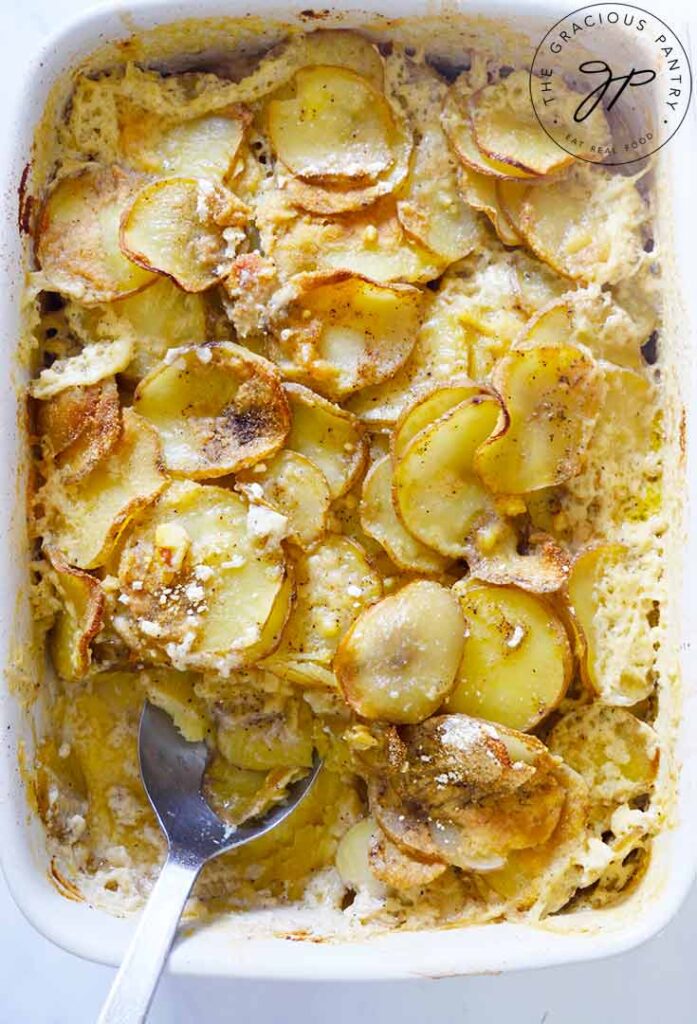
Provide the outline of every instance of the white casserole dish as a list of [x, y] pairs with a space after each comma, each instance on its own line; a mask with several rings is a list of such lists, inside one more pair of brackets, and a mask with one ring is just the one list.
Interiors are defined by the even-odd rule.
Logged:
[[[305, 979], [371, 979], [445, 976], [541, 966], [610, 956], [640, 944], [664, 927], [682, 903], [697, 869], [697, 699], [689, 638], [697, 631], [697, 579], [669, 565], [673, 598], [672, 621], [679, 622], [683, 694], [665, 694], [662, 713], [666, 728], [680, 716], [675, 764], [681, 767], [677, 798], [670, 828], [657, 838], [648, 870], [631, 896], [615, 908], [550, 918], [543, 925], [493, 924], [450, 930], [392, 933], [360, 942], [293, 942], [278, 938], [238, 941], [226, 919], [198, 929], [181, 940], [171, 958], [171, 969], [177, 973]], [[119, 963], [135, 923], [133, 919], [118, 919], [60, 895], [50, 879], [42, 825], [29, 809], [18, 753], [30, 764], [34, 727], [41, 704], [35, 706], [33, 723], [11, 691], [11, 671], [0, 698], [1, 762], [0, 827], [3, 868], [17, 903], [38, 930], [64, 948], [83, 957], [109, 964]], [[115, 3], [80, 18], [51, 40], [26, 68], [21, 104], [12, 112], [2, 200], [3, 243], [0, 261], [2, 331], [8, 352], [18, 334], [25, 243], [17, 231], [17, 192], [24, 167], [30, 159], [32, 135], [52, 86], [68, 69], [105, 42], [191, 15], [191, 6], [171, 0], [152, 0], [140, 3]], [[697, 379], [694, 355], [697, 344], [678, 299], [681, 293], [692, 300], [693, 322], [697, 317], [697, 300], [679, 275], [693, 266], [697, 221], [691, 162], [697, 137], [693, 111], [679, 134], [661, 151], [661, 175], [665, 177], [658, 232], [664, 251], [666, 276], [675, 292], [669, 299], [667, 338], [679, 363], [680, 400], [687, 409], [687, 436], [697, 427]], [[0, 385], [0, 449], [4, 471], [0, 499], [0, 527], [5, 542], [0, 553], [0, 641], [3, 664], [8, 665], [29, 637], [25, 498], [25, 460], [20, 389], [25, 372], [11, 361]], [[348, 0], [341, 12], [316, 21], [302, 18], [301, 7], [280, 6], [272, 0], [256, 0], [253, 15], [280, 21], [348, 27], [372, 21], [376, 15], [435, 16], [434, 4], [408, 0], [393, 6], [390, 0]], [[533, 50], [548, 27], [569, 11], [555, 3], [509, 5], [489, 2], [478, 10], [489, 18], [506, 18], [513, 27], [529, 33]], [[247, 13], [242, 3], [206, 0], [195, 6], [196, 18], [238, 17]], [[697, 531], [693, 531], [687, 546], [681, 549], [682, 566], [697, 565]], [[697, 500], [697, 463], [690, 457], [687, 472], [690, 503]], [[684, 27], [674, 25], [685, 44], [690, 44]], [[299, 927], [308, 924], [299, 917], [292, 922]], [[466, 14], [478, 14], [474, 3]]]

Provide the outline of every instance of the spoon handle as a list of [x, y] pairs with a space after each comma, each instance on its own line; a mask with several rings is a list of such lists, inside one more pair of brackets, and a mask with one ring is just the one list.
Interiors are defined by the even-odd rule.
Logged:
[[171, 850], [145, 907], [135, 933], [96, 1024], [141, 1024], [145, 1019], [175, 936], [180, 917], [202, 864], [178, 858]]

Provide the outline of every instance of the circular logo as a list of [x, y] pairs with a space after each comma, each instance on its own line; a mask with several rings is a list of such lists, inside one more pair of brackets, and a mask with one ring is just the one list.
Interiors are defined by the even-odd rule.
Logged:
[[578, 159], [609, 165], [632, 163], [657, 151], [676, 133], [686, 115], [692, 92], [691, 70], [685, 49], [671, 28], [650, 12], [627, 4], [600, 3], [578, 9], [556, 23], [543, 38], [536, 51], [530, 73], [530, 93], [535, 114], [544, 131], [561, 148]]

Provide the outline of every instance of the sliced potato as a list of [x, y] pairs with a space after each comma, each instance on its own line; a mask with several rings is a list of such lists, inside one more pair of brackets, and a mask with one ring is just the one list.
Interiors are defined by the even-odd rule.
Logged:
[[438, 583], [421, 580], [410, 584], [362, 612], [340, 643], [333, 665], [337, 680], [347, 702], [360, 717], [402, 724], [419, 722], [432, 715], [452, 690], [465, 646], [465, 625], [456, 597]]
[[623, 366], [637, 370], [642, 368], [641, 336], [632, 320], [621, 307], [615, 304], [607, 293], [581, 289], [571, 294], [566, 298], [547, 305], [532, 318], [516, 343], [516, 349], [535, 345], [572, 344], [583, 344], [598, 358]]
[[458, 182], [459, 188], [466, 202], [473, 208], [486, 214], [500, 240], [507, 246], [522, 245], [522, 239], [511, 223], [500, 203], [497, 192], [497, 184], [499, 180], [491, 176], [481, 173], [463, 165], [458, 171]]
[[512, 850], [534, 847], [547, 841], [556, 827], [565, 802], [565, 789], [557, 774], [555, 763], [538, 739], [461, 714], [437, 716], [419, 725], [403, 727], [398, 741], [391, 743], [392, 755], [388, 768], [378, 770], [368, 781], [370, 808], [384, 832], [402, 851], [427, 863], [453, 864], [467, 870], [490, 871], [501, 867]]
[[[436, 386], [454, 385], [471, 375], [471, 369], [476, 369], [474, 354], [489, 346], [489, 339], [493, 347], [507, 349], [509, 336], [513, 340], [523, 327], [525, 319], [509, 307], [515, 302], [516, 277], [509, 267], [502, 264], [493, 274], [475, 258], [469, 257], [443, 278], [437, 292], [428, 299], [422, 324], [410, 359], [390, 380], [352, 396], [346, 405], [367, 424], [378, 429], [392, 428], [407, 408]], [[487, 337], [481, 334], [483, 324]]]
[[434, 121], [422, 136], [416, 148], [406, 188], [402, 190], [397, 206], [397, 214], [404, 229], [414, 238], [449, 263], [455, 262], [469, 254], [482, 240], [480, 224], [469, 203], [462, 199], [458, 185], [456, 162], [449, 152], [446, 139], [438, 123]]
[[384, 894], [384, 888], [377, 879], [370, 864], [370, 854], [379, 829], [374, 819], [369, 817], [361, 820], [349, 828], [342, 838], [337, 848], [335, 860], [336, 868], [344, 885], [356, 891], [365, 891], [376, 898]]
[[530, 730], [561, 702], [570, 680], [573, 666], [571, 648], [563, 625], [549, 605], [538, 597], [512, 586], [497, 586], [477, 581], [464, 580], [454, 588], [467, 625], [463, 657], [456, 685], [446, 703], [447, 710], [490, 720], [521, 731]]
[[520, 539], [516, 531], [510, 524], [494, 520], [489, 526], [479, 531], [473, 538], [467, 554], [468, 565], [473, 576], [485, 582], [500, 585], [511, 584], [533, 593], [546, 593], [559, 591], [567, 581], [570, 569], [570, 555], [550, 536], [540, 531], [535, 531], [525, 538], [525, 550], [520, 552]]
[[654, 730], [625, 709], [596, 703], [569, 712], [557, 722], [548, 739], [549, 748], [585, 779], [592, 797], [603, 802], [624, 803], [650, 792], [656, 775], [659, 759], [659, 743]]
[[490, 157], [480, 150], [475, 141], [469, 112], [466, 101], [458, 92], [455, 86], [448, 90], [442, 112], [442, 126], [456, 155], [466, 167], [479, 173], [501, 179], [533, 179], [539, 176], [534, 173]]
[[271, 650], [278, 640], [289, 610], [292, 591], [281, 543], [286, 527], [286, 519], [268, 508], [249, 504], [243, 497], [226, 489], [188, 482], [174, 483], [130, 537], [121, 554], [118, 573], [121, 586], [120, 611], [113, 619], [117, 631], [140, 656], [155, 662], [168, 662], [177, 669], [212, 669], [225, 676], [233, 668], [252, 663]]
[[64, 482], [73, 483], [85, 477], [100, 461], [108, 456], [118, 443], [122, 432], [122, 419], [118, 392], [114, 381], [103, 381], [96, 385], [70, 388], [41, 403], [37, 410], [37, 427], [41, 435], [44, 453], [61, 473]]
[[394, 467], [393, 490], [396, 509], [406, 528], [423, 543], [444, 555], [455, 558], [466, 556], [469, 540], [476, 530], [487, 522], [495, 512], [493, 502], [473, 468], [475, 452], [494, 430], [500, 429], [503, 408], [494, 396], [484, 395], [470, 399], [450, 410], [414, 438]]
[[524, 199], [527, 195], [530, 182], [525, 180], [519, 181], [496, 179], [494, 183], [494, 188], [497, 202], [511, 230], [523, 241], [521, 225], [521, 212]]
[[331, 495], [326, 478], [319, 468], [305, 456], [290, 450], [280, 452], [269, 461], [257, 464], [253, 469], [240, 472], [237, 477], [237, 487], [252, 500], [262, 499], [288, 519], [288, 538], [305, 550], [309, 549], [324, 535], [327, 517], [331, 503]]
[[566, 790], [566, 798], [558, 823], [548, 840], [539, 846], [510, 852], [503, 866], [486, 874], [486, 883], [499, 895], [519, 910], [541, 909], [542, 913], [554, 913], [566, 904], [578, 887], [579, 871], [574, 862], [584, 841], [588, 822], [589, 805], [587, 788], [582, 778], [574, 771], [562, 764], [556, 771]]
[[574, 561], [568, 581], [568, 597], [575, 620], [584, 640], [581, 670], [587, 685], [608, 705], [631, 706], [647, 697], [655, 686], [652, 641], [647, 619], [653, 605], [644, 591], [631, 582], [637, 571], [633, 566], [632, 553], [624, 544], [612, 543], [595, 545], [581, 552]]
[[349, 68], [371, 82], [375, 88], [382, 89], [384, 74], [383, 61], [375, 43], [359, 32], [343, 29], [320, 29], [293, 37], [293, 42], [298, 53], [298, 58], [301, 62], [300, 66], [313, 66], [324, 65]]
[[568, 166], [575, 159], [550, 138], [537, 119], [530, 95], [530, 76], [527, 70], [517, 70], [504, 79], [476, 91], [470, 98], [468, 106], [474, 140], [481, 152], [491, 159], [537, 175], [547, 175]]
[[558, 275], [553, 269], [523, 248], [519, 248], [510, 254], [510, 260], [515, 272], [517, 287], [517, 300], [520, 308], [528, 317], [538, 312], [545, 306], [569, 292], [569, 281]]
[[178, 349], [138, 384], [134, 398], [134, 407], [157, 431], [162, 441], [165, 462], [170, 472], [197, 479], [223, 476], [247, 467], [264, 458], [273, 456], [282, 446], [290, 430], [290, 412], [280, 379], [272, 364], [233, 342], [211, 342], [201, 346]]
[[181, 672], [164, 667], [150, 667], [140, 675], [149, 701], [167, 712], [182, 735], [188, 742], [201, 742], [212, 734], [213, 726], [210, 713], [206, 703], [196, 692], [196, 686], [201, 678], [194, 672]]
[[223, 184], [234, 170], [245, 133], [245, 118], [240, 111], [212, 114], [175, 123], [155, 116], [149, 118], [136, 110], [134, 118], [120, 125], [120, 146], [128, 162], [137, 169], [160, 176], [197, 177]]
[[343, 635], [362, 609], [378, 600], [382, 592], [380, 579], [370, 566], [361, 547], [350, 539], [334, 534], [328, 534], [312, 552], [300, 554], [295, 561], [296, 601], [279, 645], [273, 656], [274, 664], [310, 661], [328, 667]]
[[295, 94], [292, 98], [271, 100], [266, 111], [270, 139], [279, 159], [295, 174], [308, 180], [371, 181], [390, 167], [394, 159], [390, 144], [392, 114], [385, 96], [360, 75], [346, 68], [325, 65], [305, 68], [297, 72], [293, 82]]
[[347, 492], [363, 469], [367, 456], [367, 448], [362, 427], [356, 417], [301, 385], [287, 383], [284, 388], [292, 414], [292, 423], [286, 446], [306, 457], [320, 469], [327, 480], [332, 498], [339, 497]]
[[399, 221], [394, 200], [388, 197], [373, 203], [369, 208], [339, 217], [314, 217], [294, 209], [282, 190], [265, 197], [257, 204], [256, 217], [264, 249], [275, 261], [282, 276], [286, 279], [299, 272], [346, 270], [366, 277], [377, 283], [405, 282], [410, 283], [426, 282], [438, 277], [444, 268], [444, 261], [408, 236]]
[[108, 302], [143, 288], [156, 278], [150, 271], [135, 264], [119, 248], [119, 228], [122, 214], [146, 180], [143, 176], [117, 167], [101, 167], [95, 165], [59, 180], [49, 194], [40, 216], [37, 241], [37, 256], [47, 287], [86, 304]]
[[530, 188], [522, 198], [519, 219], [519, 229], [529, 247], [555, 270], [568, 278], [588, 284], [617, 283], [632, 276], [643, 257], [641, 229], [649, 213], [632, 179], [577, 160], [568, 174], [562, 179], [539, 188]]
[[120, 244], [125, 254], [140, 266], [172, 278], [185, 292], [199, 292], [207, 289], [229, 273], [237, 248], [243, 237], [248, 214], [247, 207], [232, 193], [203, 179], [176, 177], [156, 181], [140, 191], [124, 214], [121, 225]]
[[394, 426], [391, 444], [392, 457], [397, 460], [403, 455], [411, 441], [415, 438], [417, 434], [454, 407], [471, 398], [490, 393], [487, 389], [465, 377], [452, 379], [447, 383], [425, 386], [415, 391], [415, 398], [401, 413]]
[[114, 548], [123, 529], [136, 514], [153, 502], [166, 486], [167, 480], [162, 469], [159, 439], [148, 423], [128, 408], [123, 415], [123, 433], [117, 445], [87, 476], [72, 484], [65, 484], [52, 474], [38, 496], [46, 516], [46, 539], [49, 544], [61, 551], [70, 564], [83, 569], [92, 569], [104, 564]]
[[370, 215], [373, 205], [382, 197], [387, 197], [400, 190], [408, 174], [412, 149], [412, 138], [404, 118], [395, 110], [392, 136], [393, 164], [372, 183], [346, 185], [312, 182], [295, 177], [287, 178], [277, 170], [276, 181], [278, 189], [283, 191], [286, 200], [306, 212], [318, 215], [333, 216], [366, 210]]
[[399, 891], [425, 887], [442, 875], [447, 869], [446, 864], [436, 863], [428, 864], [409, 856], [390, 840], [375, 823], [375, 830], [368, 852], [368, 861], [371, 872], [377, 880], [390, 887]]
[[447, 559], [425, 546], [408, 532], [396, 514], [392, 499], [392, 462], [388, 454], [374, 463], [364, 479], [360, 509], [360, 522], [365, 533], [381, 545], [398, 568], [428, 575], [436, 575], [444, 572], [448, 564]]
[[123, 317], [133, 335], [134, 349], [131, 360], [123, 373], [130, 378], [141, 379], [155, 367], [171, 348], [200, 343], [207, 338], [207, 318], [203, 295], [184, 292], [170, 278], [160, 277], [147, 289], [114, 303], [111, 308], [116, 315]]
[[560, 300], [543, 309], [530, 320], [516, 343], [516, 348], [522, 349], [539, 345], [549, 347], [561, 344], [574, 344], [573, 316], [570, 302]]
[[603, 379], [596, 363], [586, 350], [571, 345], [541, 346], [511, 352], [497, 364], [493, 382], [501, 395], [510, 419], [507, 427], [483, 443], [473, 459], [476, 470], [490, 489], [498, 493], [521, 494], [561, 483], [578, 473], [598, 415], [603, 395]]
[[334, 673], [325, 666], [315, 662], [290, 659], [283, 655], [278, 658], [273, 654], [264, 659], [260, 664], [281, 678], [308, 689], [336, 691], [338, 687]]
[[419, 326], [423, 299], [421, 291], [409, 285], [378, 285], [367, 279], [344, 271], [331, 274], [302, 275], [296, 279], [286, 301], [278, 304], [272, 322], [274, 337], [269, 353], [286, 376], [312, 386], [331, 399], [340, 399], [353, 392], [391, 377], [407, 359], [412, 349]]
[[91, 642], [103, 626], [105, 602], [99, 579], [70, 565], [57, 549], [46, 547], [45, 553], [53, 571], [51, 577], [61, 602], [61, 608], [58, 613], [50, 636], [50, 649], [55, 670], [62, 679], [73, 681], [83, 678], [89, 670], [91, 662]]
[[57, 360], [49, 367], [42, 370], [38, 378], [31, 381], [29, 385], [29, 393], [36, 399], [47, 400], [70, 388], [91, 386], [111, 377], [125, 369], [129, 364], [133, 350], [133, 342], [131, 338], [122, 338], [114, 341], [97, 342], [87, 345], [76, 355]]
[[313, 755], [312, 714], [306, 702], [299, 698], [270, 697], [252, 690], [243, 694], [241, 700], [225, 701], [218, 707], [216, 741], [219, 752], [233, 765], [246, 770], [263, 771], [285, 767], [311, 767]]

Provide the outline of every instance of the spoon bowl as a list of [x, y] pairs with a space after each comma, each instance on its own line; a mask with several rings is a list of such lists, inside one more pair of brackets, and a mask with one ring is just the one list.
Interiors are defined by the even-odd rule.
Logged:
[[244, 845], [269, 832], [287, 818], [310, 790], [322, 766], [322, 761], [315, 751], [309, 773], [287, 787], [285, 798], [260, 815], [251, 818], [239, 825], [229, 825], [209, 806], [202, 789], [209, 753], [205, 742], [189, 742], [181, 734], [165, 711], [146, 702], [141, 716], [139, 732], [139, 757], [142, 780], [148, 797], [167, 840], [167, 858], [142, 914], [138, 927], [99, 1018], [98, 1024], [139, 1024], [144, 1021], [175, 936], [178, 923], [194, 883], [203, 865], [219, 855]]

